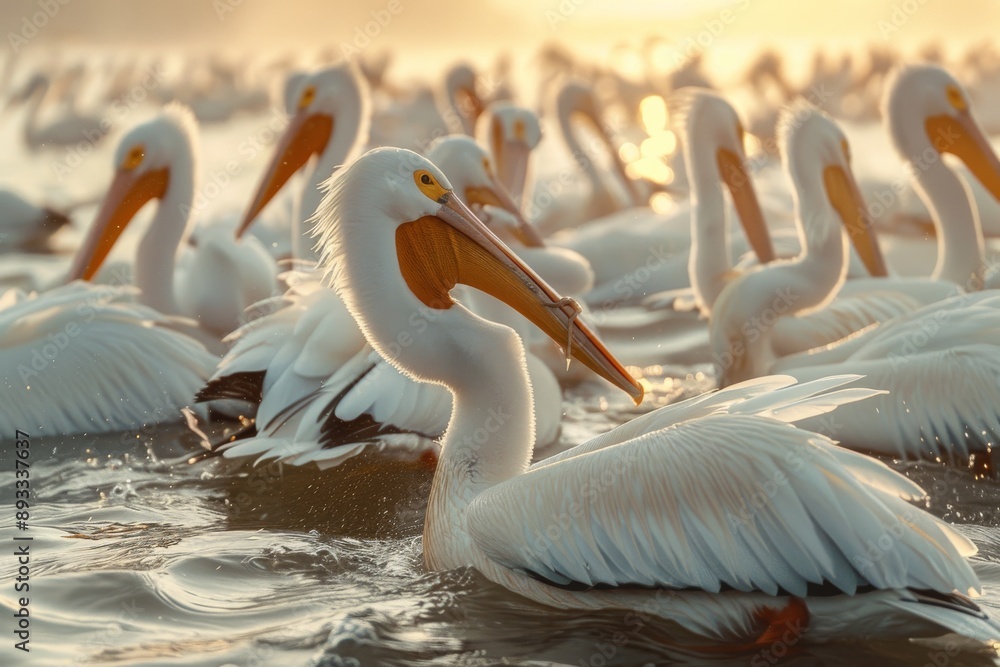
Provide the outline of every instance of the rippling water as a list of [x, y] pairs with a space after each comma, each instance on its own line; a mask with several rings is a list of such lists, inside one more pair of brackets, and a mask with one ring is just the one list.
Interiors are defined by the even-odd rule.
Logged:
[[[31, 507], [31, 654], [12, 650], [13, 557], [0, 557], [2, 664], [51, 665], [291, 666], [296, 665], [632, 665], [673, 663], [770, 664], [994, 664], [994, 655], [971, 647], [957, 654], [953, 643], [871, 643], [790, 649], [788, 655], [738, 655], [676, 647], [684, 639], [668, 622], [640, 622], [616, 612], [580, 614], [549, 609], [506, 592], [471, 571], [428, 573], [422, 569], [420, 533], [431, 469], [408, 469], [384, 460], [360, 458], [329, 472], [285, 467], [235, 468], [216, 462], [188, 465], [185, 454], [197, 447], [192, 437], [179, 427], [161, 425], [148, 433], [65, 439], [32, 439], [32, 481], [36, 495]], [[936, 492], [930, 509], [960, 526], [981, 547], [976, 566], [986, 587], [983, 603], [1000, 615], [1000, 484], [973, 480], [964, 472], [921, 464], [895, 467]], [[633, 416], [628, 407], [581, 390], [567, 393], [564, 444], [580, 442]], [[0, 514], [6, 555], [14, 531], [11, 448], [4, 446], [0, 480], [4, 509]], [[650, 406], [708, 388], [709, 379], [690, 375], [685, 380], [658, 379]]]

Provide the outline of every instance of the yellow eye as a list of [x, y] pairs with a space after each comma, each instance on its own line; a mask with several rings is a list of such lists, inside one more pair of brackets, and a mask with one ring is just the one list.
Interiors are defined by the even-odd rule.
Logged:
[[121, 169], [127, 170], [131, 170], [136, 168], [143, 162], [145, 155], [144, 147], [142, 145], [133, 147], [123, 159], [121, 165]]
[[967, 101], [959, 89], [955, 86], [948, 86], [946, 90], [947, 98], [950, 104], [957, 110], [961, 112], [967, 111], [968, 107]]
[[298, 108], [300, 110], [309, 106], [315, 99], [316, 90], [314, 86], [308, 86], [303, 91], [299, 101]]
[[737, 131], [739, 142], [741, 146], [745, 146], [745, 131], [741, 123], [737, 123]]
[[483, 160], [483, 167], [485, 171], [488, 175], [491, 173], [491, 165], [489, 159], [484, 157]]
[[440, 185], [436, 178], [428, 170], [418, 170], [414, 172], [414, 180], [417, 186], [424, 195], [436, 202], [443, 203], [443, 199], [449, 194], [449, 190]]
[[525, 141], [525, 126], [522, 120], [519, 119], [515, 121], [513, 128], [515, 138], [519, 141]]
[[841, 139], [841, 147], [846, 160], [850, 163], [851, 155], [849, 145], [846, 139]]

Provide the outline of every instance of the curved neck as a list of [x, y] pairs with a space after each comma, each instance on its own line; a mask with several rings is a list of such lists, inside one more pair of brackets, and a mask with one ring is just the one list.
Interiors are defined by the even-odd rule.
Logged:
[[951, 281], [968, 288], [982, 284], [985, 267], [983, 240], [978, 212], [973, 208], [971, 192], [956, 173], [945, 164], [943, 159], [935, 153], [935, 159], [927, 163], [921, 162], [922, 168], [917, 168], [911, 159], [908, 163], [914, 178], [915, 188], [929, 208], [939, 241], [937, 262], [932, 277]]
[[810, 170], [806, 173], [794, 173], [795, 220], [803, 250], [799, 258], [785, 265], [793, 292], [798, 297], [792, 312], [803, 313], [821, 307], [834, 297], [846, 278], [849, 263], [848, 236], [828, 198], [820, 171]]
[[299, 210], [293, 218], [292, 241], [293, 258], [317, 261], [320, 256], [316, 249], [317, 239], [313, 237], [313, 226], [312, 217], [324, 196], [321, 187], [333, 174], [337, 169], [354, 159], [359, 148], [368, 138], [361, 136], [361, 121], [358, 114], [339, 114], [337, 120], [338, 125], [324, 151], [321, 153], [307, 179], [301, 196]]
[[742, 380], [768, 373], [775, 358], [772, 344], [774, 325], [783, 316], [804, 315], [822, 308], [836, 295], [846, 278], [848, 266], [848, 238], [828, 200], [818, 174], [802, 175], [796, 173], [794, 177], [796, 221], [803, 253], [794, 260], [773, 262], [744, 277], [727, 301], [730, 330], [740, 331], [748, 362], [744, 374], [731, 380]]
[[[463, 527], [454, 523], [464, 521], [463, 509], [483, 490], [523, 473], [527, 468], [534, 447], [534, 416], [531, 387], [526, 368], [524, 348], [520, 340], [511, 329], [462, 313], [461, 322], [450, 322], [447, 330], [439, 334], [445, 341], [456, 340], [452, 347], [461, 358], [456, 359], [448, 383], [454, 395], [453, 413], [442, 441], [442, 450], [435, 474], [427, 511], [424, 539], [425, 554], [431, 555], [438, 566], [453, 566], [449, 556], [466, 552], [457, 545], [467, 534]], [[458, 338], [467, 339], [477, 340], [475, 350], [490, 349], [491, 354], [480, 354], [458, 343]], [[464, 564], [465, 558], [456, 555], [457, 564]]]
[[39, 84], [33, 92], [26, 106], [27, 111], [27, 115], [24, 126], [24, 135], [26, 143], [30, 146], [34, 146], [38, 143], [37, 138], [38, 131], [37, 126], [43, 103], [50, 85], [47, 81]]
[[731, 267], [727, 239], [725, 203], [717, 170], [703, 154], [698, 154], [695, 145], [685, 154], [691, 186], [691, 230], [692, 246], [689, 257], [689, 276], [697, 304], [703, 314], [708, 314], [726, 283], [726, 275]]
[[474, 130], [475, 120], [473, 111], [470, 109], [463, 109], [458, 96], [460, 88], [456, 86], [449, 86], [447, 95], [449, 107], [457, 120], [463, 134], [470, 136], [474, 136]]
[[138, 245], [135, 263], [136, 284], [141, 290], [141, 302], [165, 314], [178, 314], [174, 291], [175, 259], [181, 243], [187, 232], [187, 226], [193, 201], [194, 181], [192, 169], [176, 168], [171, 169], [170, 184], [163, 198], [158, 203], [156, 212], [146, 232]]
[[578, 164], [585, 174], [591, 186], [593, 195], [604, 197], [611, 196], [601, 175], [589, 153], [584, 150], [576, 135], [572, 120], [573, 111], [570, 111], [559, 115], [559, 122], [562, 135], [574, 161]]

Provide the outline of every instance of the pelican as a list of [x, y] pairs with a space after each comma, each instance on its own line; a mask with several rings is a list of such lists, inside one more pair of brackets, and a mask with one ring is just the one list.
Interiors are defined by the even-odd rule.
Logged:
[[[543, 206], [537, 193], [532, 205], [540, 209], [534, 221], [545, 237], [567, 227], [575, 227], [618, 211], [625, 206], [641, 206], [640, 196], [631, 180], [627, 177], [616, 148], [602, 121], [596, 100], [590, 87], [582, 83], [572, 82], [564, 86], [556, 96], [555, 111], [563, 139], [575, 163], [580, 167], [588, 182], [589, 192], [581, 196], [564, 195]], [[614, 176], [603, 174], [577, 136], [574, 124], [578, 120], [587, 123], [596, 134], [598, 140], [609, 154]], [[624, 201], [606, 181], [606, 177], [614, 178], [624, 190]]]
[[[634, 207], [592, 221], [580, 228], [563, 231], [550, 239], [552, 244], [574, 250], [587, 258], [595, 272], [595, 289], [586, 297], [587, 303], [607, 306], [639, 299], [650, 294], [689, 286], [689, 251], [692, 243], [691, 228], [688, 219], [698, 204], [702, 204], [703, 216], [717, 216], [719, 224], [725, 222], [723, 211], [708, 211], [709, 207], [722, 197], [698, 200], [694, 198], [671, 214], [656, 214], [650, 208]], [[708, 166], [702, 177], [706, 188], [715, 188], [720, 181], [727, 185], [740, 218], [757, 228], [749, 241], [760, 260], [767, 263], [775, 255], [769, 237], [764, 231], [762, 214], [748, 173], [742, 141], [742, 124], [737, 120], [733, 123], [702, 122], [700, 126], [705, 135], [695, 138], [692, 150], [704, 155], [713, 154], [712, 178], [708, 178]], [[674, 100], [674, 119], [679, 128], [687, 125], [688, 105], [679, 97]], [[731, 238], [733, 255], [740, 256], [748, 249], [742, 236]], [[639, 286], [634, 288], [636, 274], [644, 277]], [[722, 233], [723, 225], [712, 228], [711, 233]], [[724, 251], [717, 260], [726, 261]], [[737, 135], [730, 137], [734, 128]], [[752, 223], [747, 216], [754, 216]]]
[[[141, 208], [151, 200], [158, 200], [155, 214], [137, 249], [135, 276], [141, 302], [161, 313], [191, 317], [196, 320], [206, 341], [216, 342], [239, 325], [241, 316], [246, 307], [272, 294], [276, 286], [275, 267], [266, 251], [256, 239], [245, 239], [237, 245], [232, 236], [206, 230], [193, 237], [188, 234], [188, 223], [193, 204], [196, 179], [197, 125], [190, 111], [178, 104], [171, 104], [151, 120], [135, 127], [120, 140], [116, 153], [116, 171], [96, 219], [69, 273], [68, 280], [93, 278], [120, 236]], [[182, 246], [187, 250], [178, 262], [175, 257]]]
[[28, 201], [14, 191], [4, 188], [0, 192], [0, 247], [0, 251], [37, 252], [49, 252], [49, 240], [59, 230], [70, 222], [70, 218], [65, 214], [48, 207], [38, 206]]
[[27, 85], [21, 97], [31, 101], [27, 106], [23, 137], [26, 146], [32, 150], [44, 148], [57, 148], [84, 143], [93, 145], [103, 140], [109, 128], [109, 120], [94, 114], [80, 114], [71, 105], [67, 106], [63, 116], [53, 119], [43, 126], [39, 125], [41, 113], [50, 84], [49, 78], [42, 74], [37, 74]]
[[[386, 364], [365, 347], [360, 331], [336, 294], [319, 283], [320, 273], [296, 274], [286, 296], [260, 304], [255, 310], [275, 309], [273, 313], [249, 322], [226, 340], [233, 346], [197, 399], [233, 416], [256, 414], [254, 429], [244, 438], [217, 448], [227, 459], [255, 455], [260, 460], [274, 458], [293, 464], [317, 463], [323, 467], [336, 465], [366, 449], [383, 449], [392, 454], [419, 457], [436, 450], [432, 440], [444, 432], [450, 414], [451, 396], [442, 387], [414, 382]], [[572, 258], [557, 250], [544, 260], [546, 249], [535, 244], [537, 237], [532, 227], [516, 214], [516, 206], [500, 185], [484, 150], [465, 134], [444, 137], [431, 146], [428, 155], [453, 174], [456, 187], [479, 206], [489, 206], [516, 218], [514, 237], [534, 252], [532, 259], [566, 283]], [[558, 437], [562, 411], [560, 384], [546, 362], [531, 353], [527, 361], [534, 392], [539, 441], [546, 445]], [[507, 323], [528, 338], [530, 326], [522, 317], [485, 294], [468, 295], [477, 312], [492, 320]], [[417, 313], [411, 325], [415, 330], [425, 326]]]
[[241, 237], [261, 212], [295, 173], [307, 165], [312, 157], [316, 156], [311, 171], [305, 180], [298, 211], [292, 226], [293, 256], [298, 259], [316, 259], [308, 222], [320, 200], [319, 185], [341, 165], [349, 162], [367, 139], [370, 119], [370, 103], [366, 83], [351, 65], [340, 65], [312, 73], [291, 87], [298, 95], [295, 112], [277, 147], [238, 229], [236, 237]]
[[[718, 184], [727, 181], [723, 169], [729, 169], [729, 181], [735, 181], [750, 192], [742, 198], [744, 227], [754, 246], [768, 248], [767, 231], [749, 178], [734, 171], [714, 152], [735, 154], [742, 142], [740, 126], [736, 113], [725, 99], [712, 91], [689, 89], [678, 91], [672, 99], [689, 172], [688, 179], [692, 186], [690, 276], [694, 304], [706, 318], [724, 287], [751, 266], [745, 259], [738, 270], [732, 269], [726, 239], [724, 204]], [[852, 227], [851, 236], [861, 268], [848, 271], [848, 279], [825, 309], [769, 322], [774, 353], [779, 357], [833, 342], [872, 323], [908, 313], [922, 305], [956, 293], [954, 285], [909, 279], [895, 280], [886, 278], [886, 269], [870, 220], [861, 208], [857, 225]], [[838, 143], [849, 159], [849, 143], [835, 123], [805, 103], [786, 108], [778, 129], [788, 172], [799, 207], [799, 237], [797, 246], [814, 255], [824, 253], [823, 247], [810, 247], [816, 236], [804, 228], [804, 220], [813, 205], [806, 172], [815, 165], [824, 141]], [[762, 235], [765, 239], [752, 242]], [[855, 192], [854, 200], [861, 201]]]
[[[966, 559], [976, 547], [944, 522], [905, 502], [925, 496], [918, 486], [878, 462], [838, 447], [831, 440], [784, 423], [871, 396], [872, 391], [835, 391], [847, 377], [792, 387], [787, 378], [769, 378], [658, 410], [566, 452], [528, 466], [535, 440], [531, 396], [520, 338], [508, 328], [478, 318], [448, 294], [458, 282], [483, 290], [511, 305], [565, 347], [568, 354], [640, 402], [644, 391], [578, 318], [573, 302], [560, 297], [496, 238], [457, 197], [445, 175], [430, 162], [401, 149], [375, 149], [360, 158], [335, 178], [318, 212], [324, 267], [373, 348], [405, 375], [446, 386], [455, 399], [430, 495], [424, 531], [424, 562], [431, 571], [473, 566], [491, 581], [543, 604], [570, 609], [639, 609], [669, 619], [704, 637], [743, 644], [774, 642], [774, 631], [793, 619], [808, 628], [802, 641], [875, 636], [922, 636], [958, 632], [983, 641], [995, 639], [1000, 630], [968, 597], [980, 584]], [[425, 330], [404, 347], [397, 340], [411, 313], [437, 311]], [[865, 550], [892, 529], [894, 538], [875, 559]], [[782, 472], [773, 494], [766, 492], [758, 510], [747, 502]]]
[[517, 106], [509, 101], [492, 103], [480, 118], [477, 127], [477, 138], [481, 145], [488, 146], [500, 181], [518, 205], [522, 205], [528, 176], [530, 152], [536, 148], [542, 137], [538, 116], [531, 110]]
[[944, 162], [943, 154], [952, 154], [966, 164], [972, 175], [996, 200], [1000, 200], [1000, 161], [974, 119], [966, 90], [945, 69], [931, 65], [901, 67], [890, 76], [883, 100], [883, 115], [889, 135], [913, 182], [913, 187], [929, 209], [938, 241], [937, 262], [931, 274], [932, 279], [949, 281], [967, 290], [1000, 286], [1000, 274], [987, 278], [989, 266], [985, 261], [981, 226], [967, 188], [957, 173]]
[[460, 63], [453, 66], [446, 75], [444, 92], [445, 96], [445, 104], [444, 119], [453, 132], [460, 132], [473, 137], [476, 123], [485, 106], [477, 91], [477, 76], [471, 66], [465, 63]]
[[[1000, 422], [995, 406], [1000, 404], [1000, 352], [995, 342], [1000, 319], [1000, 310], [990, 319], [987, 301], [975, 303], [987, 313], [956, 311], [954, 302], [911, 303], [909, 311], [834, 345], [832, 349], [783, 358], [776, 341], [782, 331], [781, 322], [826, 308], [846, 280], [848, 235], [863, 257], [874, 255], [876, 247], [857, 187], [850, 170], [848, 145], [835, 123], [813, 108], [808, 113], [785, 113], [779, 128], [787, 169], [796, 181], [796, 205], [806, 250], [800, 258], [760, 267], [724, 286], [716, 301], [709, 326], [713, 360], [720, 370], [722, 386], [779, 371], [804, 380], [842, 374], [865, 375], [862, 385], [888, 391], [861, 404], [844, 406], [820, 429], [851, 448], [909, 459], [938, 458], [968, 460], [969, 455], [988, 450], [990, 441], [1000, 434]], [[953, 317], [964, 324], [942, 325]], [[992, 291], [979, 293], [984, 298], [992, 296]]]
[[14, 288], [0, 296], [0, 365], [3, 369], [0, 425], [9, 432], [16, 428], [44, 435], [56, 436], [129, 430], [155, 423], [180, 420], [181, 409], [191, 403], [196, 391], [211, 374], [218, 360], [197, 341], [173, 328], [178, 323], [148, 307], [134, 303], [134, 289], [120, 286], [94, 285], [78, 281], [29, 296]]

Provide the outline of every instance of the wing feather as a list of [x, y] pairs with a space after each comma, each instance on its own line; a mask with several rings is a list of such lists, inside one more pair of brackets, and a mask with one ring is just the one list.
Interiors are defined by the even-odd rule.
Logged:
[[652, 586], [679, 589], [760, 591], [804, 595], [810, 585], [834, 585], [848, 594], [868, 585], [878, 588], [912, 587], [948, 593], [978, 588], [978, 580], [964, 559], [970, 546], [954, 539], [954, 530], [900, 498], [900, 489], [913, 494], [913, 484], [885, 466], [861, 464], [853, 453], [846, 453], [826, 438], [757, 415], [715, 414], [538, 467], [480, 493], [468, 506], [468, 528], [476, 545], [499, 564], [566, 586]]

